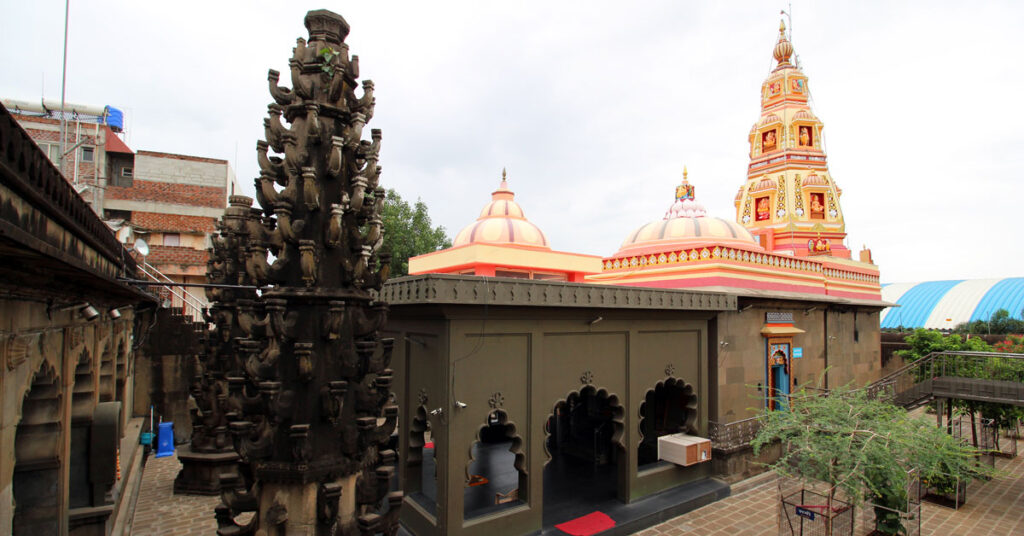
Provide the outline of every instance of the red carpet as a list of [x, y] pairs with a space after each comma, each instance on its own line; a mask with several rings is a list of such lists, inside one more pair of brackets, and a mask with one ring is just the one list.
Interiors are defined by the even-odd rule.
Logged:
[[615, 521], [602, 512], [597, 511], [585, 516], [563, 523], [555, 525], [556, 528], [564, 532], [573, 536], [589, 536], [606, 530], [615, 526]]

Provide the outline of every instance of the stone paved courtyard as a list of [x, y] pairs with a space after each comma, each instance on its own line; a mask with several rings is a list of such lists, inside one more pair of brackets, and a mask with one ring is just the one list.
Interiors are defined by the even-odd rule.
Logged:
[[[958, 510], [941, 507], [927, 502], [922, 503], [922, 535], [935, 536], [1024, 535], [1024, 443], [1018, 442], [1022, 455], [1012, 459], [997, 459], [997, 466], [1003, 474], [989, 482], [975, 482], [969, 490], [967, 504]], [[132, 535], [160, 536], [165, 535], [213, 535], [217, 529], [212, 510], [219, 501], [218, 497], [173, 495], [173, 481], [180, 467], [176, 456], [162, 458], [149, 457], [146, 464], [131, 531]], [[669, 535], [718, 536], [776, 536], [777, 513], [776, 484], [774, 478], [761, 478], [757, 481], [737, 484], [731, 497], [678, 517], [640, 532], [641, 536]]]

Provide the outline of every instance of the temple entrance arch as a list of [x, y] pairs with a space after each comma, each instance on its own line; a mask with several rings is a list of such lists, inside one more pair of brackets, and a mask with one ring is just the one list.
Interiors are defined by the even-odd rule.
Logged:
[[790, 391], [790, 375], [792, 338], [774, 338], [767, 341], [768, 365], [768, 375], [767, 404], [770, 409], [777, 410], [787, 410]]
[[54, 367], [44, 361], [40, 369], [36, 372], [24, 397], [21, 409], [21, 417], [15, 432], [15, 464], [12, 485], [13, 489], [14, 511], [12, 535], [27, 535], [58, 534], [60, 527], [59, 517], [60, 506], [58, 497], [65, 496], [60, 487], [61, 412], [62, 407], [59, 382]]
[[676, 433], [684, 433], [696, 435], [695, 425], [697, 417], [697, 409], [698, 399], [694, 387], [681, 379], [671, 377], [657, 383], [654, 388], [648, 390], [639, 409], [641, 442], [638, 447], [638, 468], [658, 463], [658, 437]]
[[508, 418], [508, 414], [500, 409], [493, 409], [487, 416], [485, 421], [477, 430], [476, 439], [470, 449], [466, 467], [466, 484], [463, 503], [463, 519], [467, 520], [521, 505], [528, 499], [528, 483], [524, 442], [517, 432], [517, 425]]
[[545, 425], [545, 450], [548, 456], [543, 475], [543, 525], [548, 526], [592, 512], [594, 504], [611, 499], [625, 500], [626, 494], [623, 468], [627, 462], [623, 443], [624, 427], [623, 420], [624, 410], [617, 396], [589, 384], [555, 403]]

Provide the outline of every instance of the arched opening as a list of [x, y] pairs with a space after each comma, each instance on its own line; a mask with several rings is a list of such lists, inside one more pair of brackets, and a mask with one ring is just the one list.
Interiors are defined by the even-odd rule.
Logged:
[[125, 392], [128, 368], [128, 357], [125, 351], [125, 342], [122, 340], [118, 342], [117, 349], [115, 356], [116, 360], [116, 385], [115, 400], [121, 402], [125, 402]]
[[73, 509], [92, 506], [92, 491], [89, 479], [89, 463], [90, 429], [96, 402], [95, 398], [96, 388], [92, 358], [87, 350], [82, 350], [75, 368], [74, 383], [72, 389], [72, 410], [70, 432], [69, 471], [69, 508]]
[[12, 483], [14, 506], [12, 534], [33, 536], [59, 533], [58, 499], [62, 494], [59, 484], [60, 474], [59, 451], [60, 447], [61, 413], [60, 389], [54, 369], [45, 362], [36, 373], [22, 404], [20, 421], [17, 425], [15, 439], [15, 464]]
[[625, 454], [621, 440], [623, 433], [623, 409], [616, 396], [588, 385], [555, 404], [547, 420], [545, 448], [550, 458], [544, 468], [543, 523], [548, 526], [589, 513], [594, 510], [594, 505], [615, 498], [624, 499], [620, 483], [621, 465], [625, 463]]
[[409, 427], [409, 450], [406, 460], [406, 493], [433, 515], [437, 516], [437, 464], [435, 454], [437, 450], [436, 439], [433, 435], [430, 420], [425, 407], [421, 405], [417, 409]]
[[696, 434], [694, 427], [697, 415], [697, 398], [693, 386], [675, 378], [669, 378], [647, 391], [639, 412], [640, 418], [639, 426], [642, 439], [638, 449], [638, 468], [642, 469], [658, 463], [658, 437], [676, 433]]
[[99, 385], [98, 391], [100, 402], [107, 402], [115, 400], [115, 355], [111, 343], [107, 341], [100, 356]]
[[509, 421], [506, 413], [501, 410], [494, 410], [487, 415], [486, 422], [478, 429], [477, 438], [470, 450], [470, 456], [467, 466], [463, 505], [464, 519], [470, 519], [493, 513], [523, 504], [527, 493], [527, 474], [525, 466], [526, 459], [522, 439], [517, 435], [515, 423]]

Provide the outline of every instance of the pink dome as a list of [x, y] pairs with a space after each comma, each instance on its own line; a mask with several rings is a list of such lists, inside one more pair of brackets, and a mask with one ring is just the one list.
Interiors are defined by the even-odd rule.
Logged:
[[453, 242], [453, 247], [475, 244], [489, 244], [512, 245], [551, 250], [544, 233], [535, 225], [527, 220], [522, 209], [514, 199], [514, 193], [508, 189], [506, 175], [503, 169], [502, 180], [497, 190], [493, 191], [491, 202], [484, 206], [477, 220], [464, 228], [457, 234]]

